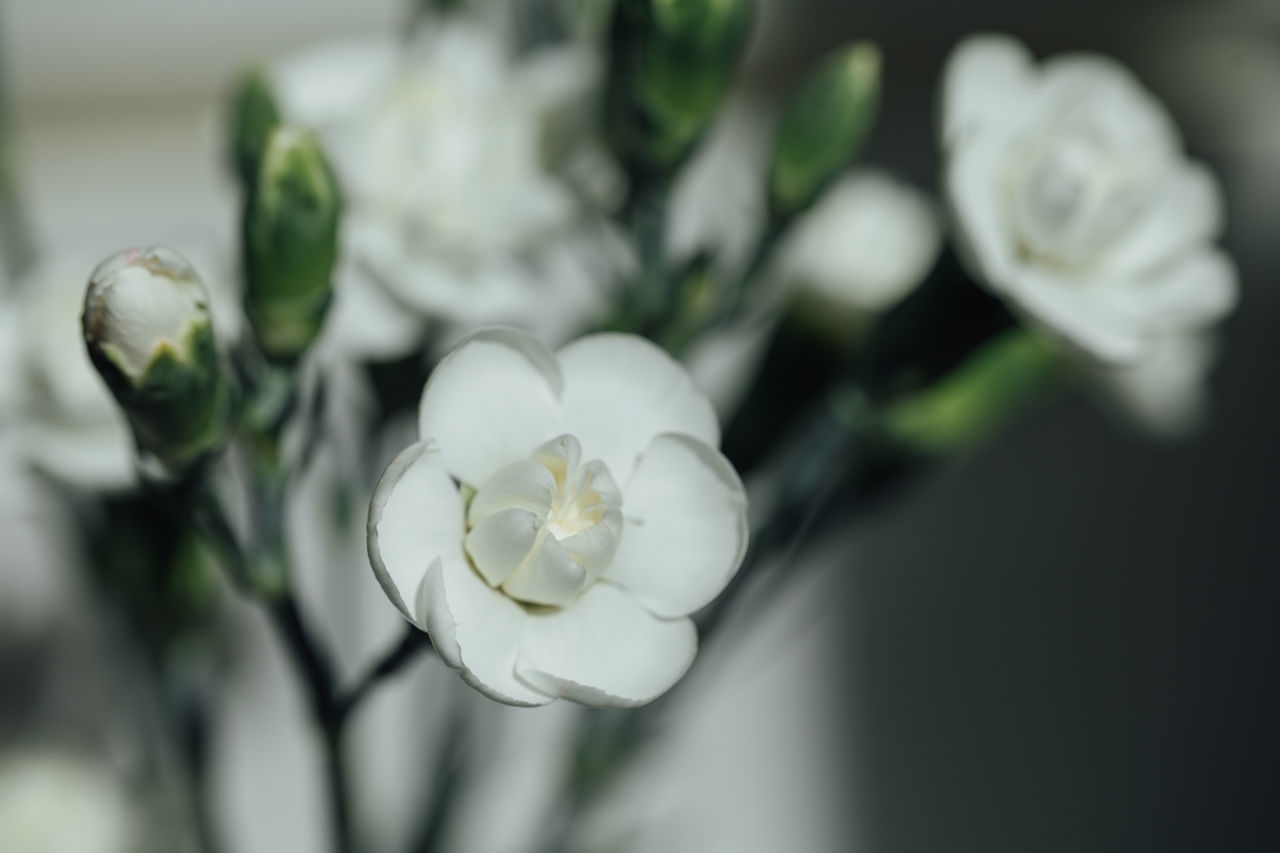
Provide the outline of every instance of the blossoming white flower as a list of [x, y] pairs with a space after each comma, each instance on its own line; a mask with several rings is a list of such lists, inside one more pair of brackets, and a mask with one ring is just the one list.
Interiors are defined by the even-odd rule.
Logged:
[[135, 822], [129, 803], [116, 780], [103, 767], [61, 752], [40, 750], [7, 756], [0, 763], [0, 834], [6, 849], [28, 853], [123, 853], [136, 849]]
[[405, 617], [429, 633], [438, 652], [468, 683], [501, 702], [535, 706], [562, 697], [593, 705], [639, 705], [660, 695], [684, 674], [696, 651], [696, 633], [688, 615], [714, 599], [736, 572], [747, 544], [746, 497], [737, 473], [717, 451], [719, 428], [711, 405], [680, 366], [652, 344], [631, 335], [598, 335], [580, 339], [553, 354], [528, 333], [492, 328], [470, 338], [439, 365], [424, 390], [420, 411], [420, 440], [392, 461], [372, 499], [368, 527], [370, 561], [388, 596]]
[[[581, 105], [598, 72], [589, 51], [580, 48], [546, 49], [518, 58], [501, 29], [462, 12], [430, 18], [407, 47], [387, 38], [324, 48], [279, 64], [271, 76], [284, 113], [292, 121], [317, 128], [342, 183], [347, 207], [342, 228], [344, 267], [339, 276], [334, 324], [348, 332], [342, 345], [356, 354], [393, 355], [416, 343], [426, 317], [470, 325], [501, 320], [536, 326], [541, 315], [583, 310], [581, 291], [560, 299], [558, 275], [565, 257], [578, 258], [587, 247], [573, 239], [581, 209], [568, 184], [554, 173], [554, 162], [564, 154], [556, 134], [573, 123], [569, 115]], [[343, 321], [344, 312], [355, 312], [355, 320]]]
[[936, 212], [924, 194], [878, 171], [860, 170], [844, 176], [799, 223], [778, 261], [781, 278], [817, 295], [833, 305], [868, 313], [886, 310], [920, 284], [937, 258], [941, 245], [941, 233]]
[[1221, 318], [1236, 302], [1236, 275], [1231, 261], [1211, 244], [1222, 228], [1223, 213], [1217, 181], [1202, 165], [1186, 159], [1177, 129], [1159, 103], [1121, 66], [1103, 57], [1083, 54], [1057, 57], [1037, 68], [1025, 48], [1008, 37], [973, 37], [955, 50], [944, 80], [942, 133], [947, 162], [947, 191], [968, 262], [985, 285], [1078, 350], [1107, 363], [1135, 363], [1143, 358], [1163, 335], [1206, 326]]

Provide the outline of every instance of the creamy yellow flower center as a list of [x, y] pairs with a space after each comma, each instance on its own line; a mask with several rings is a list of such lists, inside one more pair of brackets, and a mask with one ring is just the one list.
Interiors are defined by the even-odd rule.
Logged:
[[503, 467], [478, 488], [468, 507], [465, 549], [475, 569], [489, 585], [526, 604], [562, 606], [571, 602], [600, 577], [615, 554], [622, 530], [621, 495], [605, 464], [597, 460], [582, 462], [580, 443], [566, 434], [543, 444], [528, 458]]

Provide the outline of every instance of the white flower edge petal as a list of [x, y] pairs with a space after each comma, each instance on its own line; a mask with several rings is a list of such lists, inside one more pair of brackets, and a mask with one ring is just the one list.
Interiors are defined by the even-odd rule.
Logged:
[[1153, 272], [1149, 277], [1109, 289], [1106, 296], [1115, 309], [1152, 329], [1184, 329], [1208, 325], [1222, 319], [1234, 309], [1238, 300], [1238, 275], [1234, 262], [1223, 251], [1206, 247]]
[[1046, 124], [1061, 120], [1064, 111], [1082, 111], [1089, 116], [1094, 130], [1103, 134], [1114, 148], [1134, 152], [1148, 158], [1180, 156], [1182, 146], [1180, 132], [1162, 103], [1142, 83], [1129, 68], [1109, 57], [1093, 53], [1066, 53], [1049, 58], [1041, 67], [1036, 92], [1032, 94], [1034, 120]]
[[685, 616], [708, 604], [724, 589], [740, 567], [748, 545], [749, 534], [747, 498], [743, 484], [730, 463], [718, 451], [686, 435], [666, 434], [656, 437], [641, 458], [624, 491], [625, 525], [617, 552], [604, 577], [624, 587], [656, 615], [669, 618]]
[[658, 346], [638, 336], [608, 333], [583, 337], [561, 349], [558, 354], [564, 378], [563, 415], [564, 431], [580, 440], [584, 459], [600, 459], [606, 463], [616, 482], [626, 482], [639, 456], [655, 436], [668, 432], [685, 433], [713, 447], [718, 446], [720, 434], [716, 413], [706, 394], [696, 386], [686, 369]]
[[622, 589], [604, 582], [595, 585], [570, 607], [549, 613], [531, 613], [526, 623], [523, 646], [517, 666], [521, 679], [545, 692], [586, 705], [622, 707], [634, 707], [648, 703], [665, 692], [681, 678], [692, 663], [697, 651], [696, 631], [690, 619], [665, 620], [654, 615]]
[[1156, 207], [1147, 212], [1131, 232], [1109, 252], [1105, 259], [1106, 269], [1129, 273], [1144, 272], [1168, 262], [1178, 253], [1189, 247], [1212, 242], [1220, 237], [1225, 223], [1225, 206], [1221, 186], [1216, 176], [1201, 163], [1187, 162], [1179, 165], [1161, 186], [1159, 194], [1151, 203]]
[[944, 144], [952, 144], [977, 128], [994, 123], [1004, 124], [1014, 120], [1022, 108], [1034, 79], [1033, 59], [1025, 47], [1015, 39], [1006, 35], [984, 34], [969, 37], [956, 47], [948, 61], [943, 77], [941, 120]]
[[1040, 269], [1025, 267], [1018, 274], [1008, 296], [1032, 321], [1080, 353], [1099, 362], [1118, 365], [1134, 363], [1149, 350], [1150, 336], [1143, 326], [1117, 314], [1104, 304], [1107, 288], [1116, 286], [1114, 282], [1089, 283], [1083, 291], [1079, 283], [1061, 280]]
[[419, 410], [420, 438], [437, 442], [449, 471], [465, 483], [478, 487], [505, 465], [528, 456], [543, 442], [560, 433], [560, 399], [565, 385], [555, 356], [531, 334], [510, 328], [491, 328], [475, 333], [444, 358], [433, 372], [424, 389]]
[[1008, 141], [999, 134], [982, 134], [956, 146], [948, 161], [945, 176], [946, 199], [956, 228], [957, 246], [966, 262], [989, 289], [998, 293], [1006, 292], [1019, 264], [1007, 211], [1002, 209], [998, 181], [1008, 153]]
[[113, 492], [132, 488], [138, 481], [135, 448], [127, 423], [121, 420], [77, 427], [46, 423], [19, 425], [19, 437], [23, 453], [34, 466], [63, 482], [96, 491]]
[[529, 617], [522, 607], [500, 592], [489, 587], [464, 560], [437, 560], [430, 567], [418, 593], [416, 611], [442, 660], [461, 675], [466, 683], [488, 697], [505, 704], [528, 707], [546, 704], [556, 697], [516, 677], [516, 664]]
[[399, 453], [387, 467], [371, 499], [367, 527], [368, 554], [374, 573], [387, 596], [404, 617], [420, 627], [425, 627], [410, 607], [432, 562], [438, 559], [454, 561], [463, 560], [462, 541], [464, 526], [462, 498], [445, 468], [439, 450], [429, 442], [417, 442]]

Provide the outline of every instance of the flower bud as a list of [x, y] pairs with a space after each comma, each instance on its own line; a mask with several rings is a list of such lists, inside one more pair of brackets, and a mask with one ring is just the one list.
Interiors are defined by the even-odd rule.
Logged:
[[806, 81], [783, 115], [776, 138], [769, 178], [770, 217], [777, 223], [786, 222], [815, 201], [859, 151], [874, 121], [880, 94], [881, 56], [879, 49], [869, 42], [859, 42], [838, 51], [826, 59]]
[[264, 72], [260, 69], [252, 69], [245, 72], [237, 83], [230, 98], [228, 119], [229, 129], [229, 152], [234, 169], [245, 187], [251, 186], [258, 172], [269, 134], [281, 121], [279, 109]]
[[219, 358], [210, 315], [208, 295], [195, 270], [184, 257], [165, 247], [119, 251], [99, 264], [90, 277], [84, 301], [82, 328], [89, 356], [127, 416], [139, 447], [155, 455], [170, 471], [178, 471], [220, 446], [227, 434], [231, 410], [230, 389]]
[[336, 178], [315, 136], [310, 132], [282, 125], [270, 134], [257, 178], [249, 193], [243, 223], [243, 242], [246, 282], [246, 310], [264, 353], [273, 360], [290, 361], [298, 357], [319, 333], [332, 293], [331, 277], [337, 258], [337, 233], [341, 204]]
[[754, 9], [753, 0], [618, 0], [612, 25], [610, 66], [606, 103], [606, 129], [610, 147], [634, 177], [668, 176], [679, 166], [707, 127], [730, 84], [751, 25]]

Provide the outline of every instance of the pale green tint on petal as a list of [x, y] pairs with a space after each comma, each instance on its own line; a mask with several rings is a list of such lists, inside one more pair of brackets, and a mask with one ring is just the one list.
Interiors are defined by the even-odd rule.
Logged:
[[521, 509], [507, 509], [487, 516], [468, 533], [465, 540], [465, 549], [474, 566], [490, 585], [496, 587], [502, 585], [529, 555], [538, 537], [539, 521], [532, 513]]
[[445, 469], [439, 450], [429, 442], [419, 442], [405, 449], [388, 466], [371, 500], [368, 521], [368, 548], [371, 564], [379, 582], [394, 605], [408, 620], [417, 621], [411, 608], [428, 567], [437, 559], [453, 562], [466, 562], [462, 550], [464, 528], [462, 501], [456, 486]]
[[747, 497], [737, 473], [721, 454], [699, 441], [680, 435], [666, 434], [656, 438], [642, 456], [626, 487], [625, 526], [617, 552], [604, 577], [626, 588], [657, 615], [668, 617], [686, 616], [706, 605], [724, 589], [740, 567], [748, 542]]
[[601, 334], [581, 338], [560, 350], [559, 357], [564, 376], [563, 429], [581, 442], [583, 459], [603, 461], [617, 482], [625, 484], [639, 456], [656, 435], [667, 432], [685, 433], [712, 446], [718, 446], [720, 433], [716, 415], [706, 395], [695, 384], [685, 369], [658, 346], [639, 337], [617, 334]]
[[655, 616], [621, 588], [601, 582], [586, 592], [571, 608], [529, 615], [518, 670], [522, 679], [548, 693], [588, 705], [631, 707], [644, 704], [663, 694], [684, 675], [696, 654], [697, 640], [693, 623], [687, 619], [666, 620]]
[[586, 580], [586, 569], [575, 562], [559, 541], [545, 527], [537, 537], [537, 541], [526, 558], [504, 582], [502, 588], [508, 595], [517, 600], [532, 604], [574, 607], [578, 606], [575, 601]]
[[560, 369], [554, 356], [531, 335], [511, 329], [497, 328], [481, 331], [464, 342], [438, 365], [425, 387], [420, 406], [420, 437], [437, 442], [449, 472], [468, 485], [481, 486], [497, 471], [513, 461], [527, 459], [542, 442], [562, 432], [559, 399], [563, 385]]

